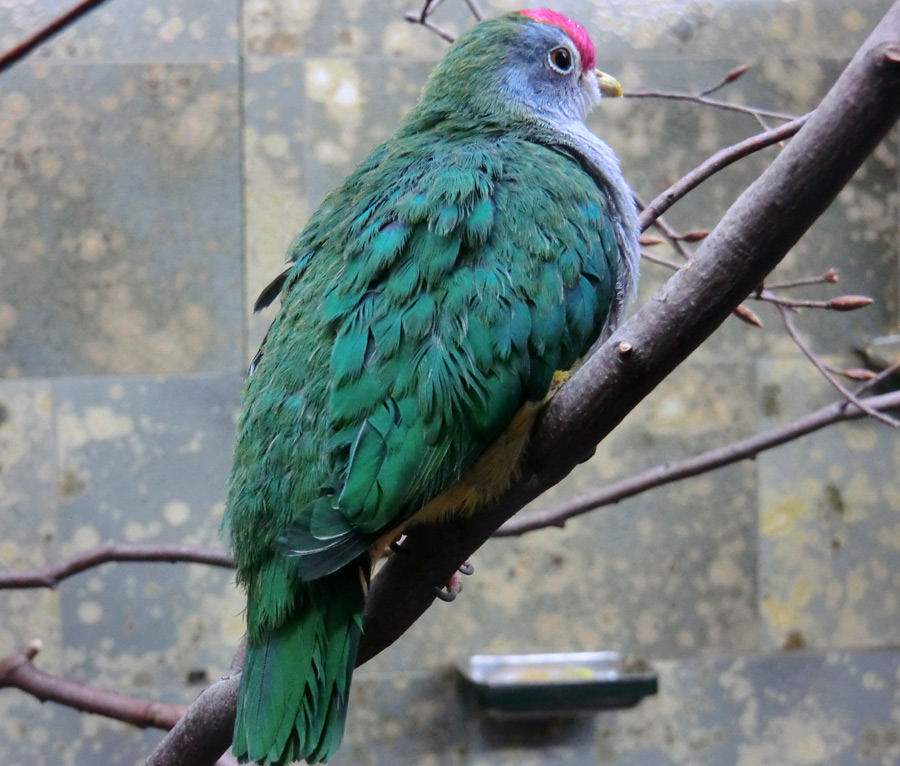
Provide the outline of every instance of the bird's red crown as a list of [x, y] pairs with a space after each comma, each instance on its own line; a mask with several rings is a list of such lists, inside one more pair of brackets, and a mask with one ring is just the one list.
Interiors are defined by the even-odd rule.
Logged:
[[595, 68], [595, 49], [593, 43], [584, 27], [560, 13], [546, 9], [535, 9], [533, 10], [522, 10], [520, 13], [536, 21], [558, 27], [570, 37], [578, 50], [581, 58], [582, 66], [582, 71], [589, 71]]

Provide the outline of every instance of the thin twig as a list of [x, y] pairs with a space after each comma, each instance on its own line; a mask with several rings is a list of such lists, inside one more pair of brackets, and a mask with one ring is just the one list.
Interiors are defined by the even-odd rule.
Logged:
[[[835, 423], [866, 417], [869, 413], [841, 400], [797, 419], [791, 423], [703, 453], [693, 457], [656, 466], [633, 476], [612, 483], [595, 492], [582, 495], [548, 509], [513, 518], [502, 525], [494, 537], [515, 536], [547, 527], [563, 527], [566, 521], [587, 512], [640, 494], [651, 489], [701, 474], [754, 457], [760, 453], [791, 441]], [[900, 408], [900, 392], [892, 392], [865, 400], [867, 408], [875, 411]]]
[[870, 407], [853, 392], [849, 389], [833, 374], [819, 357], [815, 354], [796, 329], [790, 318], [788, 309], [783, 306], [775, 304], [781, 315], [783, 322], [788, 333], [795, 344], [823, 376], [847, 401], [873, 418], [891, 427], [900, 429], [900, 421]]
[[431, 15], [444, 0], [426, 0], [426, 1], [419, 15], [419, 23], [423, 24], [429, 15]]
[[676, 271], [682, 267], [682, 265], [661, 257], [650, 254], [646, 250], [642, 250], [641, 253], [642, 258], [648, 261]]
[[54, 588], [63, 580], [91, 568], [110, 562], [185, 562], [206, 564], [230, 569], [233, 565], [231, 557], [223, 550], [196, 545], [173, 543], [134, 544], [108, 542], [71, 556], [62, 561], [32, 569], [16, 570], [10, 569], [0, 570], [0, 589]]
[[465, 0], [465, 1], [471, 12], [478, 22], [485, 18], [485, 14], [479, 3], [475, 0]]
[[84, 0], [74, 4], [70, 8], [30, 34], [7, 50], [0, 54], [0, 74], [26, 56], [36, 48], [62, 31], [82, 16], [105, 0]]
[[777, 306], [794, 309], [801, 308], [826, 309], [833, 309], [829, 301], [817, 300], [791, 299], [776, 295], [767, 289], [762, 289], [757, 291], [750, 296], [755, 299], [770, 303]]
[[451, 43], [455, 40], [455, 36], [445, 30], [432, 22], [427, 18], [422, 18], [419, 13], [409, 12], [404, 16], [408, 22], [423, 26], [437, 35], [446, 41]]
[[727, 73], [718, 83], [700, 93], [699, 96], [703, 97], [707, 97], [720, 90], [726, 86], [734, 82], [745, 74], [751, 68], [751, 64], [745, 64], [734, 68]]
[[882, 382], [892, 375], [900, 371], [900, 358], [898, 360], [881, 370], [876, 376], [860, 385], [854, 393], [859, 396], [871, 388]]
[[144, 700], [101, 689], [48, 674], [37, 668], [32, 661], [41, 649], [40, 641], [33, 641], [25, 651], [0, 659], [0, 688], [16, 688], [29, 694], [42, 702], [52, 701], [83, 712], [92, 713], [146, 728], [171, 729], [185, 712], [186, 707]]
[[[662, 218], [661, 214], [657, 214], [653, 220], [652, 224], [677, 253], [686, 261], [690, 260], [692, 254], [684, 245], [684, 239], [683, 235], [672, 228]], [[646, 205], [638, 194], [633, 193], [636, 206], [641, 213], [646, 209]]]
[[645, 231], [661, 215], [689, 192], [713, 175], [739, 160], [796, 134], [810, 116], [806, 115], [775, 129], [752, 136], [734, 145], [721, 150], [688, 173], [650, 202], [640, 214], [641, 231]]
[[631, 91], [624, 94], [624, 98], [637, 99], [655, 99], [685, 101], [723, 110], [736, 112], [748, 115], [758, 119], [764, 117], [786, 121], [792, 121], [798, 118], [797, 115], [767, 110], [710, 99], [694, 94], [664, 92], [660, 91]]
[[831, 268], [823, 274], [818, 276], [803, 277], [775, 282], [766, 282], [764, 286], [768, 290], [777, 289], [787, 289], [805, 286], [823, 284], [827, 283], [834, 284], [840, 281], [837, 269]]

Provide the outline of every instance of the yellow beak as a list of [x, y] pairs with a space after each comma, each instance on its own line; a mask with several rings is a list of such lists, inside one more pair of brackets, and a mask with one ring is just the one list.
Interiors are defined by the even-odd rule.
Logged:
[[624, 92], [620, 83], [612, 76], [599, 70], [595, 70], [596, 75], [600, 92], [605, 97], [610, 97], [615, 98], [623, 96]]

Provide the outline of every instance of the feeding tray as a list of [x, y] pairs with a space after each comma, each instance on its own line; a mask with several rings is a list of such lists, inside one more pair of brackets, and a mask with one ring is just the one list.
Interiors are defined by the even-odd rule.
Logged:
[[472, 689], [479, 704], [490, 712], [505, 714], [529, 714], [550, 715], [583, 711], [622, 709], [633, 707], [644, 697], [658, 693], [658, 675], [647, 663], [611, 651], [510, 655], [476, 655], [468, 658], [458, 667], [466, 685]]

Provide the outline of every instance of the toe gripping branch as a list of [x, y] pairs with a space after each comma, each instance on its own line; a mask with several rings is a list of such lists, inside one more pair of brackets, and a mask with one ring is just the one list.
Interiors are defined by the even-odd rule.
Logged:
[[466, 560], [451, 577], [444, 587], [433, 586], [434, 593], [437, 598], [445, 602], [452, 602], [463, 589], [463, 581], [460, 575], [471, 576], [474, 572], [474, 568], [470, 562]]

